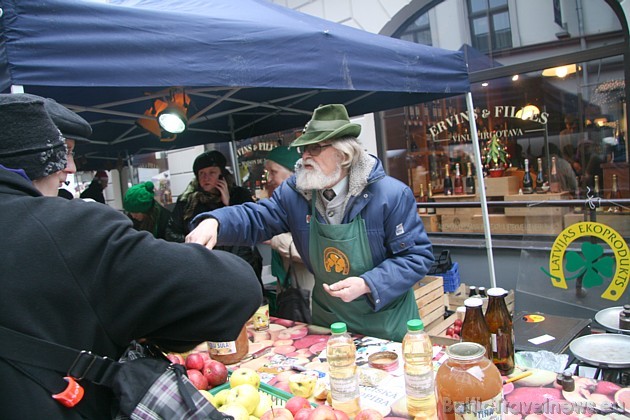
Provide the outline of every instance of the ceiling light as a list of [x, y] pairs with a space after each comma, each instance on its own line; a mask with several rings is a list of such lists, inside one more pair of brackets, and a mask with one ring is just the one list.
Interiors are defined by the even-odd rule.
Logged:
[[577, 64], [572, 64], [568, 65], [560, 66], [552, 68], [544, 69], [541, 76], [550, 77], [556, 77], [563, 78], [570, 74], [576, 73], [578, 69]]
[[534, 105], [529, 104], [524, 107], [520, 109], [516, 112], [515, 117], [524, 120], [531, 120], [533, 119], [540, 114], [540, 112], [539, 108]]
[[190, 100], [189, 96], [182, 92], [171, 92], [169, 98], [156, 99], [150, 108], [146, 110], [144, 114], [148, 118], [141, 118], [137, 120], [137, 124], [157, 137], [162, 141], [172, 141], [187, 128], [187, 111], [190, 104]]
[[158, 115], [158, 122], [161, 128], [168, 132], [173, 134], [177, 134], [181, 133], [186, 129], [187, 121], [186, 114], [177, 107], [170, 105], [163, 111]]
[[519, 79], [519, 75], [515, 75], [512, 77], [512, 81], [517, 81]]
[[487, 82], [483, 82], [482, 85], [484, 87], [486, 87], [490, 84]]

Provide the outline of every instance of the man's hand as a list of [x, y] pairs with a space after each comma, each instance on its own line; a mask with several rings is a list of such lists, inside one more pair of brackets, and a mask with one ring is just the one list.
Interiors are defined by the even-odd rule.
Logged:
[[345, 302], [349, 302], [363, 295], [371, 292], [364, 279], [357, 277], [349, 277], [331, 285], [323, 284], [324, 290], [332, 296], [340, 299]]
[[219, 222], [213, 218], [208, 218], [200, 222], [197, 227], [186, 236], [185, 241], [187, 243], [197, 243], [203, 245], [209, 249], [213, 249], [217, 242], [217, 237]]

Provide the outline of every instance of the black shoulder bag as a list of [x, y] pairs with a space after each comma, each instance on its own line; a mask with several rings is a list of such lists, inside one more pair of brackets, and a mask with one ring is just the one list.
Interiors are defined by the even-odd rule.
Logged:
[[221, 420], [225, 418], [195, 387], [186, 375], [186, 370], [184, 366], [171, 363], [156, 346], [132, 342], [119, 361], [93, 354], [88, 351], [81, 351], [28, 335], [0, 326], [0, 357], [10, 361], [24, 363], [60, 372], [69, 384], [66, 390], [55, 394], [54, 398], [61, 404], [71, 408], [80, 403], [83, 393], [80, 381], [88, 381], [111, 388], [119, 403], [117, 419], [204, 419]]
[[310, 324], [312, 319], [310, 308], [310, 291], [306, 289], [301, 289], [294, 271], [293, 262], [291, 256], [291, 245], [289, 249], [290, 256], [289, 261], [289, 268], [284, 279], [278, 282], [280, 289], [276, 297], [277, 307], [277, 317], [302, 322]]

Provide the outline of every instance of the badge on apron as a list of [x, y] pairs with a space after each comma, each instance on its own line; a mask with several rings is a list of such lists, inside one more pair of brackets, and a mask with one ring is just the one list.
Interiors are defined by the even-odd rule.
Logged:
[[334, 247], [326, 247], [323, 252], [324, 262], [324, 267], [326, 271], [330, 273], [334, 270], [335, 273], [340, 273], [344, 275], [348, 275], [350, 271], [350, 263], [348, 258], [345, 253]]

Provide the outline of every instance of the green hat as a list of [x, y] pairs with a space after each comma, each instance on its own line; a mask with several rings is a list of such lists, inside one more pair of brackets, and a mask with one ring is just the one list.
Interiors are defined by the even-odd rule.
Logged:
[[150, 181], [135, 185], [128, 189], [123, 200], [123, 206], [125, 210], [131, 213], [148, 213], [152, 208], [154, 201], [154, 186], [153, 182]]
[[275, 162], [289, 170], [289, 171], [294, 172], [296, 162], [301, 158], [301, 155], [298, 153], [296, 148], [292, 148], [287, 146], [278, 146], [267, 154], [266, 159]]
[[301, 136], [296, 139], [290, 146], [295, 147], [318, 143], [330, 139], [337, 139], [348, 136], [358, 137], [361, 131], [361, 127], [359, 124], [351, 123], [345, 106], [341, 104], [331, 104], [321, 106], [316, 108], [311, 119], [306, 125]]

